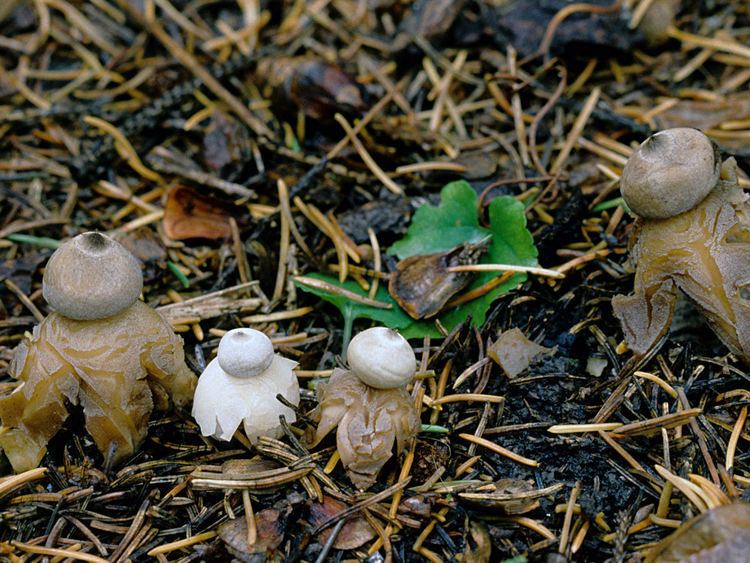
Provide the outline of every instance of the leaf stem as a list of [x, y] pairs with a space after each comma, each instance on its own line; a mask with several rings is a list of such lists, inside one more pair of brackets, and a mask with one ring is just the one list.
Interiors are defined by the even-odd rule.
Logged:
[[352, 336], [354, 316], [352, 308], [347, 302], [347, 304], [342, 311], [344, 322], [342, 341], [342, 357], [346, 357], [347, 349]]

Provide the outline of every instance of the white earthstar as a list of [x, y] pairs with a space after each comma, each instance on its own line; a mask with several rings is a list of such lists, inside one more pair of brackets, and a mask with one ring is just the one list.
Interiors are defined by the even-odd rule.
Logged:
[[292, 370], [298, 363], [275, 354], [269, 339], [261, 332], [251, 329], [236, 329], [229, 332], [223, 337], [219, 347], [219, 356], [208, 365], [199, 379], [194, 398], [192, 414], [199, 425], [204, 436], [211, 436], [224, 441], [230, 441], [241, 423], [251, 442], [255, 443], [261, 436], [277, 438], [284, 433], [279, 418], [282, 414], [288, 423], [296, 421], [296, 413], [276, 398], [279, 393], [291, 404], [298, 405], [300, 399], [299, 384]]

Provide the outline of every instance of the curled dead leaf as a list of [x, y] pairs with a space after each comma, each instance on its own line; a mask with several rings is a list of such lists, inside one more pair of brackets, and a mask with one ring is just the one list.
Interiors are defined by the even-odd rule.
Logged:
[[[355, 515], [348, 519], [337, 535], [333, 545], [333, 549], [344, 550], [357, 549], [371, 540], [376, 536], [375, 532], [365, 518], [361, 516]], [[314, 502], [309, 503], [310, 512], [309, 521], [311, 527], [315, 528], [332, 517], [349, 508], [345, 503], [325, 495], [322, 503]], [[320, 532], [316, 538], [319, 543], [326, 544], [334, 528], [328, 527]]]
[[399, 27], [399, 32], [393, 43], [393, 51], [398, 51], [406, 47], [414, 37], [421, 37], [432, 42], [438, 41], [447, 33], [462, 10], [464, 5], [464, 0], [418, 0], [412, 4], [411, 10]]
[[423, 517], [429, 517], [433, 509], [436, 499], [435, 495], [420, 495], [422, 494], [409, 497], [400, 502], [398, 509], [399, 513]]
[[215, 110], [207, 126], [203, 142], [203, 155], [205, 163], [213, 170], [221, 170], [225, 165], [243, 160], [251, 149], [247, 131], [243, 126], [233, 119], [221, 112]]
[[502, 332], [497, 340], [488, 347], [488, 355], [500, 366], [511, 380], [527, 369], [538, 356], [552, 353], [555, 350], [538, 345], [528, 339], [519, 328], [514, 328], [509, 330]]
[[184, 186], [176, 186], [168, 191], [165, 207], [163, 223], [165, 233], [171, 240], [182, 240], [199, 238], [206, 239], [225, 239], [231, 236], [230, 218], [231, 214], [228, 207], [220, 201], [201, 194], [191, 188]]
[[454, 295], [466, 287], [476, 275], [470, 272], [449, 272], [449, 268], [460, 265], [475, 264], [488, 245], [487, 240], [479, 243], [460, 245], [446, 252], [411, 256], [399, 262], [389, 281], [389, 293], [413, 319], [427, 319], [436, 316]]
[[360, 113], [366, 109], [360, 88], [353, 78], [340, 67], [319, 58], [307, 57], [270, 57], [260, 61], [256, 70], [259, 80], [270, 88], [269, 94], [280, 106], [293, 104], [309, 117], [316, 119], [332, 119], [335, 113], [353, 114]]
[[468, 180], [475, 180], [492, 177], [496, 172], [500, 161], [500, 151], [473, 151], [461, 154], [453, 160], [454, 163], [465, 166], [465, 172], [460, 174]]
[[151, 229], [144, 227], [127, 233], [118, 239], [118, 242], [141, 261], [145, 264], [166, 260], [167, 254], [162, 242]]
[[719, 99], [707, 101], [701, 100], [680, 100], [660, 114], [656, 119], [659, 129], [664, 129], [676, 127], [691, 127], [703, 130], [718, 127], [723, 123], [730, 120], [742, 120], [750, 116], [750, 92], [740, 92], [740, 93], [723, 96]]
[[244, 562], [255, 562], [280, 560], [275, 552], [282, 542], [284, 537], [284, 531], [280, 512], [273, 509], [266, 509], [255, 513], [255, 518], [257, 530], [257, 540], [252, 546], [248, 544], [246, 523], [244, 518], [238, 518], [222, 523], [218, 529], [218, 534], [229, 552], [235, 557]]

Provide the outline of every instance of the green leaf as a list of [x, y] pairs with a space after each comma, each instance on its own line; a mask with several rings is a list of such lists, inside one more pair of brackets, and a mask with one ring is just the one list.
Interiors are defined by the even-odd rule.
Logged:
[[477, 203], [476, 193], [467, 182], [462, 180], [449, 183], [441, 191], [441, 202], [438, 207], [427, 204], [420, 207], [415, 213], [406, 236], [388, 249], [389, 253], [397, 256], [400, 260], [415, 255], [422, 255], [445, 251], [466, 242], [479, 242], [492, 232], [479, 226], [476, 209]]
[[[387, 284], [381, 283], [374, 299], [391, 305], [391, 309], [381, 309], [353, 301], [344, 296], [328, 292], [322, 289], [308, 286], [295, 281], [295, 285], [300, 289], [315, 295], [337, 307], [345, 320], [344, 332], [344, 350], [349, 339], [351, 328], [351, 324], [355, 319], [365, 318], [376, 321], [387, 327], [397, 329], [406, 338], [414, 338], [429, 335], [437, 337], [441, 335], [430, 321], [415, 321], [395, 302], [388, 292]], [[335, 286], [340, 287], [364, 297], [369, 295], [356, 282], [346, 281], [342, 284], [335, 277], [319, 273], [309, 273], [307, 277], [314, 278]]]
[[[524, 204], [508, 196], [496, 197], [489, 205], [490, 229], [479, 226], [477, 214], [477, 196], [470, 184], [462, 180], [447, 184], [441, 192], [441, 202], [439, 206], [425, 205], [419, 208], [415, 214], [406, 236], [389, 248], [389, 252], [403, 259], [412, 256], [446, 251], [460, 244], [479, 241], [491, 234], [491, 242], [486, 253], [480, 258], [480, 263], [494, 263], [529, 266], [537, 266], [537, 253], [531, 234], [527, 231]], [[444, 313], [438, 318], [448, 331], [471, 315], [473, 326], [481, 326], [484, 322], [487, 310], [497, 297], [515, 288], [526, 280], [526, 274], [517, 274], [479, 298]], [[467, 291], [483, 285], [499, 275], [495, 272], [483, 272], [468, 286]]]
[[[322, 289], [305, 285], [295, 281], [295, 285], [303, 291], [311, 293], [336, 306], [343, 315], [350, 315], [352, 319], [365, 318], [377, 321], [391, 328], [398, 329], [406, 327], [413, 321], [398, 305], [389, 295], [386, 287], [382, 282], [374, 299], [392, 305], [392, 309], [381, 309], [353, 301], [344, 296], [328, 292]], [[364, 297], [369, 296], [355, 281], [346, 281], [342, 284], [333, 276], [317, 273], [309, 273], [306, 277], [314, 278], [335, 286], [340, 287]]]
[[[530, 266], [537, 266], [537, 252], [526, 224], [524, 205], [513, 198], [505, 196], [494, 199], [489, 206], [490, 228], [479, 226], [477, 214], [477, 194], [465, 180], [447, 184], [441, 192], [441, 203], [437, 207], [427, 204], [417, 210], [405, 237], [391, 246], [388, 252], [402, 259], [412, 256], [447, 251], [461, 244], [480, 241], [490, 236], [490, 245], [479, 263], [495, 263]], [[435, 337], [441, 336], [432, 321], [417, 321], [408, 316], [388, 293], [386, 284], [380, 284], [375, 300], [393, 305], [391, 309], [380, 309], [352, 301], [345, 297], [297, 283], [300, 289], [312, 293], [333, 304], [340, 310], [344, 318], [345, 348], [353, 319], [367, 318], [400, 331], [405, 338], [419, 338], [429, 335]], [[481, 297], [441, 314], [439, 320], [449, 332], [471, 314], [473, 326], [481, 326], [492, 302], [500, 295], [516, 287], [526, 279], [526, 274], [517, 274]], [[321, 274], [308, 275], [364, 296], [368, 294], [354, 282], [348, 281], [341, 285], [336, 278]], [[478, 275], [467, 290], [481, 286], [499, 275], [495, 272], [485, 272]]]

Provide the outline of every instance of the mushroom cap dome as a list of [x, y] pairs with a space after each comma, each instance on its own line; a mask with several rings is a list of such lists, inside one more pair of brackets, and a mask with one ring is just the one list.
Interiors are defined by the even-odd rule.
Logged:
[[656, 133], [644, 141], [627, 161], [621, 177], [621, 193], [626, 203], [635, 214], [645, 218], [658, 219], [671, 217], [692, 209], [711, 192], [719, 178], [721, 164], [717, 148], [706, 135], [697, 129], [687, 128], [673, 128]]
[[109, 317], [125, 310], [137, 300], [142, 290], [143, 278], [139, 261], [119, 243], [104, 234], [93, 232], [87, 232], [79, 235], [61, 245], [53, 254], [48, 262], [43, 278], [43, 295], [51, 307], [62, 316], [77, 320], [91, 320]]
[[241, 378], [255, 377], [268, 369], [274, 358], [273, 346], [269, 338], [263, 333], [257, 330], [248, 328], [232, 329], [224, 335], [219, 344], [217, 357], [220, 367], [229, 375]]
[[395, 330], [385, 327], [374, 327], [361, 332], [354, 337], [349, 344], [347, 352], [347, 360], [352, 371], [362, 382], [371, 387], [381, 389], [390, 389], [405, 386], [412, 378], [416, 370], [416, 358], [413, 350], [406, 339]]

